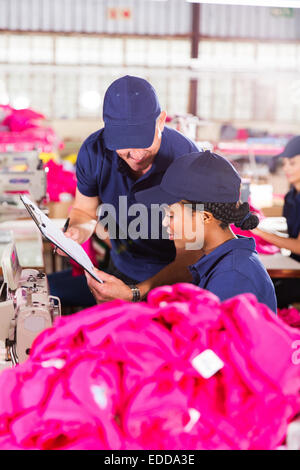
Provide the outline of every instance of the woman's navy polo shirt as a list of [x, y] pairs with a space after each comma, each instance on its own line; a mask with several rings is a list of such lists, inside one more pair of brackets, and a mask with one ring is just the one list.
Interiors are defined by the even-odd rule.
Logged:
[[200, 258], [198, 262], [189, 267], [193, 277], [193, 283], [216, 294], [222, 301], [243, 293], [251, 293], [255, 295], [260, 303], [264, 303], [272, 310], [277, 313], [277, 303], [273, 284], [266, 270], [260, 260], [255, 249], [255, 242], [253, 238], [237, 236], [239, 237], [228, 241], [217, 247], [214, 251]]
[[[294, 187], [285, 195], [285, 201], [284, 205], [283, 214], [287, 221], [288, 231], [289, 237], [294, 238], [298, 238], [300, 231], [300, 192], [297, 192]], [[300, 262], [300, 255], [292, 252], [291, 257]]]
[[[128, 207], [136, 202], [134, 193], [160, 184], [166, 170], [173, 160], [183, 155], [200, 150], [193, 142], [175, 130], [165, 127], [162, 136], [161, 146], [150, 170], [136, 181], [132, 178], [129, 167], [115, 152], [105, 148], [104, 141], [102, 137], [103, 129], [96, 132], [89, 136], [82, 145], [78, 155], [76, 165], [77, 185], [80, 193], [89, 197], [98, 196], [103, 203], [108, 203], [114, 206], [117, 216], [117, 239], [111, 239], [112, 246], [111, 253], [112, 260], [117, 269], [131, 278], [140, 282], [154, 275], [175, 259], [176, 252], [174, 242], [167, 239], [162, 239], [162, 235], [157, 239], [130, 239], [127, 235], [128, 224], [135, 218], [128, 216], [122, 219], [118, 217], [119, 205], [119, 196], [127, 196]], [[150, 210], [147, 209], [149, 234], [151, 237], [150, 218]]]

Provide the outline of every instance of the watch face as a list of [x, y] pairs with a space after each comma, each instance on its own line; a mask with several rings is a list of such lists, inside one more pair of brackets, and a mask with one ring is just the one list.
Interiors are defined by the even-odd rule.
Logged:
[[138, 287], [136, 286], [130, 285], [129, 287], [131, 288], [133, 297], [132, 300], [134, 302], [138, 302], [140, 299], [140, 291]]

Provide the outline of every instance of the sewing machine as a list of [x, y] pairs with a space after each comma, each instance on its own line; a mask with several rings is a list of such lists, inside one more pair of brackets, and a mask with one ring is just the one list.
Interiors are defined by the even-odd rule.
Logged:
[[27, 358], [33, 341], [40, 332], [47, 328], [51, 327], [55, 318], [61, 314], [61, 308], [59, 299], [49, 295], [47, 279], [46, 274], [35, 269], [22, 269], [20, 265], [14, 243], [10, 243], [3, 252], [2, 259], [2, 266], [4, 281], [7, 285], [6, 290], [6, 300], [0, 303], [0, 340], [5, 344], [7, 351], [6, 361], [11, 361], [13, 365], [24, 362]]
[[38, 151], [31, 151], [29, 152], [14, 152], [0, 153], [0, 218], [7, 220], [26, 216], [26, 210], [24, 213], [24, 207], [20, 202], [19, 197], [15, 193], [28, 192], [34, 201], [40, 203], [46, 194], [46, 172], [43, 166], [42, 160], [40, 160]]

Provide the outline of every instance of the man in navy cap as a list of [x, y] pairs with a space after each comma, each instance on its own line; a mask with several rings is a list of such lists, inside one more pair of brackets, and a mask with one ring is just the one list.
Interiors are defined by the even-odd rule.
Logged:
[[[116, 296], [139, 301], [140, 293], [136, 283], [147, 280], [147, 291], [156, 286], [191, 279], [187, 267], [191, 260], [193, 251], [175, 260], [176, 249], [173, 242], [161, 236], [157, 239], [145, 238], [132, 239], [126, 232], [132, 219], [128, 214], [121, 213], [120, 196], [127, 197], [128, 207], [135, 203], [135, 192], [152, 187], [160, 183], [165, 172], [171, 163], [180, 156], [198, 150], [194, 143], [177, 131], [165, 126], [166, 112], [162, 111], [154, 88], [144, 79], [131, 76], [125, 76], [111, 83], [105, 94], [103, 108], [104, 127], [88, 137], [82, 145], [78, 155], [76, 167], [77, 187], [75, 202], [70, 215], [70, 222], [66, 235], [82, 244], [94, 233], [98, 219], [97, 209], [101, 203], [112, 205], [116, 211], [116, 236], [110, 237], [108, 232], [101, 229], [102, 237], [107, 239], [111, 247], [108, 272], [120, 279], [120, 291]], [[48, 276], [51, 294], [61, 297], [62, 305], [92, 305], [96, 302], [87, 285], [85, 276], [72, 277], [70, 271]]]
[[[257, 234], [267, 241], [281, 248], [287, 249], [291, 251], [291, 257], [300, 263], [300, 136], [296, 136], [288, 142], [283, 152], [277, 156], [283, 158], [283, 169], [290, 185], [290, 191], [286, 194], [283, 211], [283, 216], [286, 218], [289, 238], [279, 236], [275, 234], [265, 232], [259, 228], [252, 231]], [[283, 308], [294, 302], [300, 302], [300, 279], [276, 279], [274, 282], [279, 307]]]

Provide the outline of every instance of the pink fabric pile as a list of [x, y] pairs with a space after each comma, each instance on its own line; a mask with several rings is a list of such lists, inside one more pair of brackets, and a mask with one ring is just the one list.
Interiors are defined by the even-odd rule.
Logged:
[[56, 202], [60, 201], [60, 197], [61, 193], [67, 193], [74, 197], [75, 197], [76, 187], [77, 183], [76, 176], [75, 172], [65, 170], [62, 164], [59, 164], [52, 160], [50, 160], [43, 166], [48, 169], [47, 176], [47, 192], [49, 196], [49, 200]]
[[0, 152], [12, 151], [29, 151], [38, 148], [40, 151], [48, 153], [53, 151], [57, 148], [62, 149], [64, 146], [63, 142], [59, 140], [53, 129], [50, 127], [41, 126], [36, 122], [45, 118], [45, 116], [30, 109], [23, 109], [17, 110], [8, 105], [0, 105], [0, 115], [4, 116], [2, 120], [0, 118]]
[[300, 311], [297, 309], [293, 307], [289, 308], [281, 309], [278, 309], [278, 316], [287, 324], [292, 327], [300, 329]]
[[148, 303], [135, 304], [118, 301], [96, 306], [69, 317], [60, 318], [53, 327], [43, 332], [34, 342], [29, 359], [12, 370], [6, 370], [0, 374], [0, 449], [177, 449], [275, 449], [285, 438], [287, 425], [300, 410], [300, 366], [293, 362], [294, 343], [300, 342], [300, 332], [288, 326], [250, 294], [242, 295], [222, 303], [212, 294], [188, 283], [154, 289], [148, 296]]

